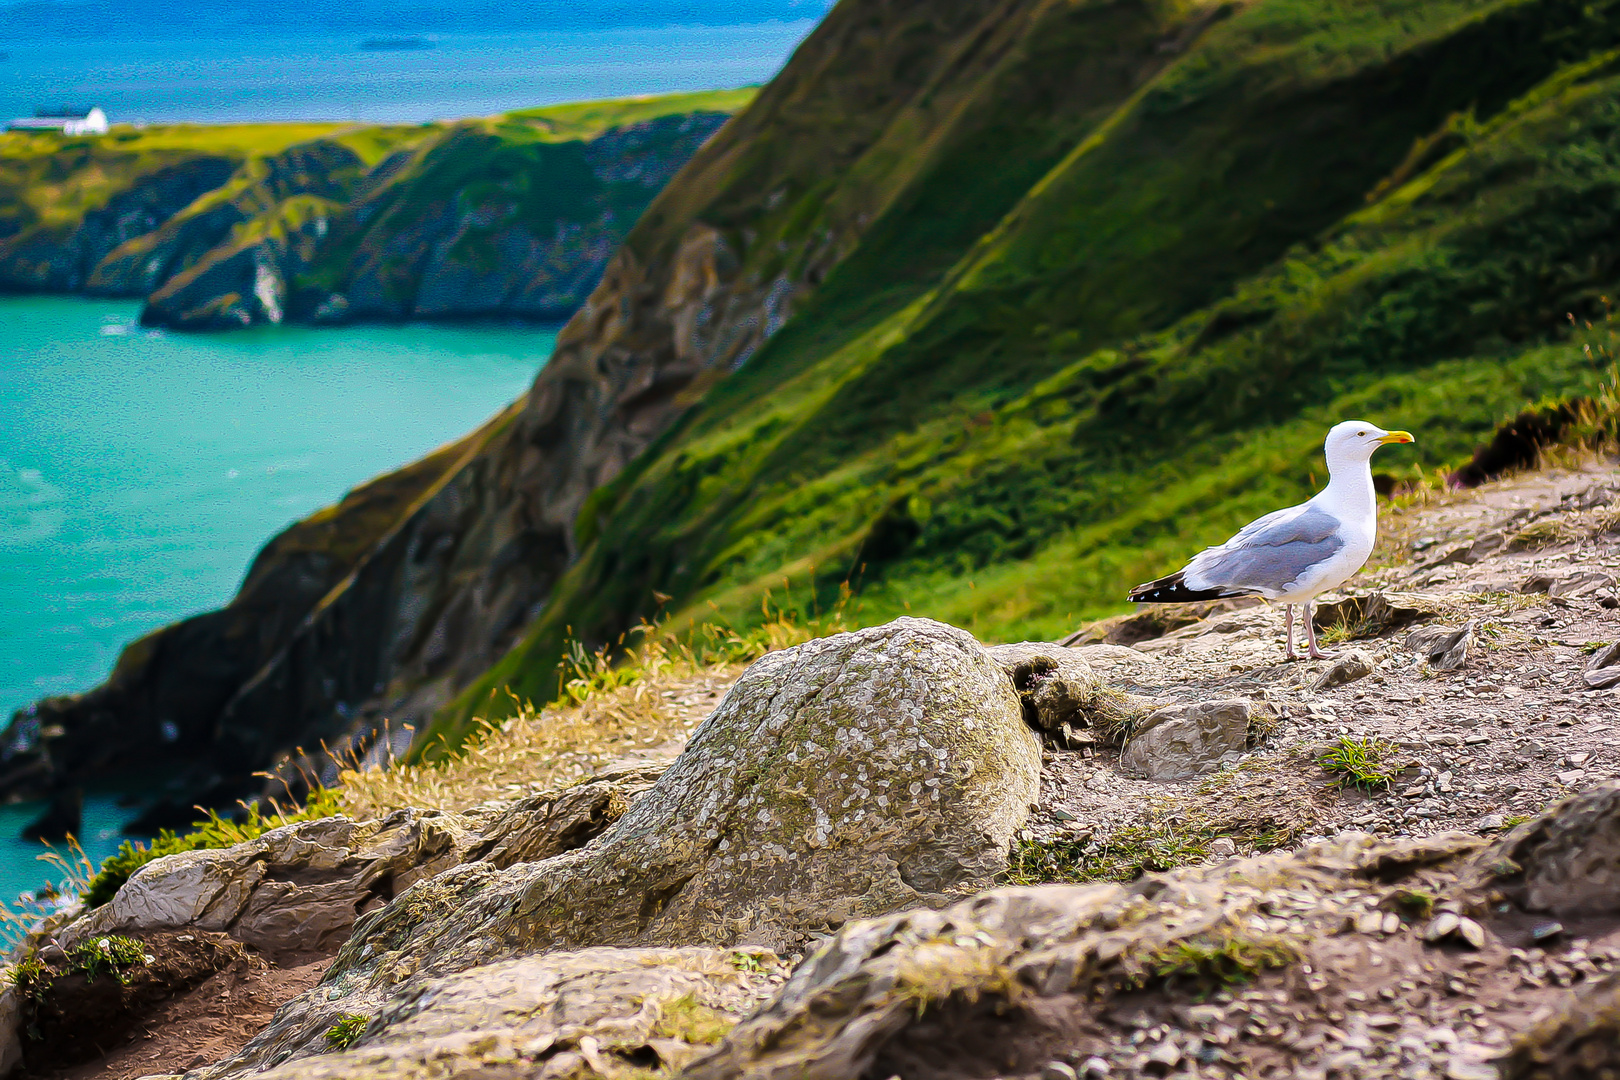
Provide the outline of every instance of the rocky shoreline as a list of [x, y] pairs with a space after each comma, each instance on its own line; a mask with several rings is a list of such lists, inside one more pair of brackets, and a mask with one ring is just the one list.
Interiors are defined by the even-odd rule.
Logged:
[[[1620, 1068], [1620, 762], [1605, 657], [1614, 625], [1615, 467], [1604, 464], [1528, 475], [1396, 515], [1375, 590], [1327, 608], [1323, 629], [1350, 647], [1333, 663], [1280, 663], [1280, 618], [1265, 609], [1220, 610], [1144, 640], [1139, 615], [1096, 624], [1073, 646], [1033, 643], [986, 648], [958, 629], [914, 618], [772, 652], [746, 669], [686, 741], [591, 769], [576, 783], [454, 812], [403, 808], [364, 823], [339, 816], [289, 825], [234, 848], [168, 856], [144, 866], [103, 907], [54, 918], [11, 956], [11, 985], [0, 998], [6, 1065], [16, 1075], [239, 1077], [1021, 1077], [1600, 1077]], [[322, 971], [316, 986], [283, 980], [286, 1000], [267, 1023], [206, 1062], [142, 1031], [143, 1017], [218, 1001], [225, 971]], [[128, 938], [131, 1011], [113, 1025], [87, 1005], [85, 962]], [[120, 1045], [74, 1064], [46, 1056], [30, 1030], [74, 1031], [75, 1014]], [[1428, 627], [1469, 644], [1434, 652]]]

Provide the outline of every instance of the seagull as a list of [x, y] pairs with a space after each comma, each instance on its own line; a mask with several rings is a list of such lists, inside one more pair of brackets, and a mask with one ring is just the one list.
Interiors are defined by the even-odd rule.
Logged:
[[1407, 431], [1387, 431], [1365, 421], [1349, 420], [1332, 427], [1323, 443], [1330, 479], [1325, 489], [1303, 504], [1279, 510], [1251, 522], [1223, 544], [1205, 549], [1174, 574], [1135, 587], [1128, 598], [1139, 603], [1184, 602], [1251, 595], [1286, 603], [1286, 659], [1295, 660], [1293, 621], [1295, 603], [1302, 606], [1310, 659], [1332, 659], [1318, 648], [1312, 620], [1312, 603], [1317, 596], [1340, 586], [1364, 566], [1376, 539], [1376, 499], [1369, 462], [1373, 453], [1383, 444], [1415, 442]]

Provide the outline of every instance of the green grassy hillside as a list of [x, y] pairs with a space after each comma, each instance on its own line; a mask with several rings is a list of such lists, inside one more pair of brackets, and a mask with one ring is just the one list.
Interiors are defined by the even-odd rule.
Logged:
[[[1262, 0], [1216, 8], [1078, 3], [1039, 5], [995, 68], [956, 88], [948, 122], [888, 142], [892, 155], [802, 196], [777, 227], [784, 237], [851, 204], [879, 215], [787, 327], [588, 504], [576, 528], [582, 553], [521, 646], [440, 716], [439, 731], [455, 731], [500, 688], [546, 699], [568, 635], [606, 642], [660, 606], [677, 620], [759, 621], [762, 603], [825, 607], [849, 581], [864, 623], [908, 611], [946, 619], [991, 640], [1058, 637], [1082, 619], [1122, 608], [1124, 592], [1261, 512], [1306, 496], [1324, 480], [1318, 449], [1327, 426], [1353, 415], [1416, 432], [1418, 446], [1384, 451], [1378, 467], [1404, 474], [1460, 461], [1493, 426], [1531, 402], [1583, 392], [1603, 377], [1568, 320], [1600, 316], [1615, 284], [1620, 197], [1620, 9], [1547, 0]], [[1143, 62], [1131, 34], [1152, 44]]]

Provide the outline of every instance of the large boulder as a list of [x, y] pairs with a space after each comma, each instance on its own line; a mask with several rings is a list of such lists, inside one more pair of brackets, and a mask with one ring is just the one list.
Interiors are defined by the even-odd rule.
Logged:
[[417, 884], [360, 922], [319, 988], [294, 1000], [238, 1055], [204, 1074], [211, 1078], [240, 1075], [325, 1049], [325, 1033], [343, 1014], [378, 1015], [393, 1001], [419, 997], [431, 981], [520, 956], [605, 945], [800, 948], [813, 934], [858, 918], [929, 905], [986, 887], [1004, 869], [1009, 843], [1038, 796], [1040, 749], [1004, 669], [967, 633], [935, 622], [906, 618], [884, 626], [821, 639], [762, 658], [745, 672], [667, 772], [617, 823], [583, 849], [501, 870], [486, 861], [463, 865]]

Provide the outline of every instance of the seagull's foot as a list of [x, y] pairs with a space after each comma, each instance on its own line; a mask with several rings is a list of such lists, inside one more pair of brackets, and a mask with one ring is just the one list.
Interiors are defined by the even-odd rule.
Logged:
[[1308, 654], [1309, 658], [1313, 660], [1333, 660], [1338, 658], [1339, 654], [1335, 652], [1324, 652], [1312, 647]]
[[1304, 659], [1290, 647], [1285, 650], [1285, 662], [1295, 662]]

